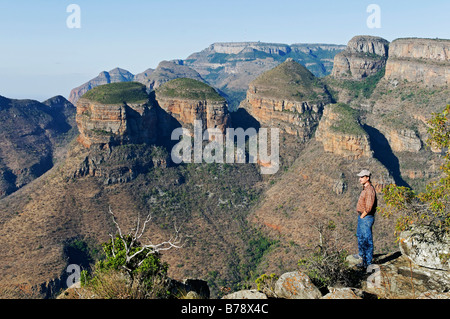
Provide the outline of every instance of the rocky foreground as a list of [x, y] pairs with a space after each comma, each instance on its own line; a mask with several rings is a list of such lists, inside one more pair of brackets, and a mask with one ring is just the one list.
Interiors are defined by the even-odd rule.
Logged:
[[[401, 233], [399, 243], [400, 251], [375, 256], [374, 263], [366, 270], [359, 270], [356, 265], [359, 261], [351, 255], [347, 257], [348, 267], [353, 268], [360, 281], [355, 287], [347, 287], [337, 286], [320, 289], [314, 285], [310, 277], [300, 270], [284, 273], [271, 285], [267, 285], [262, 289], [251, 289], [238, 291], [224, 295], [221, 299], [269, 299], [273, 298], [282, 299], [450, 299], [450, 246], [450, 236], [444, 236], [438, 239], [435, 232], [426, 227], [417, 227]], [[210, 291], [208, 285], [205, 281], [196, 279], [185, 279], [181, 281], [170, 280], [169, 288], [171, 292], [185, 299], [210, 299]], [[58, 299], [80, 299], [82, 289], [78, 283], [69, 288], [60, 295]]]

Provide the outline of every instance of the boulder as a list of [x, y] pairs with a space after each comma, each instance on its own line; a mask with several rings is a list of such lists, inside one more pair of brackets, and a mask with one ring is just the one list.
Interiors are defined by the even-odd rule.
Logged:
[[444, 270], [450, 270], [450, 237], [448, 234], [444, 234], [430, 227], [421, 226], [419, 227], [415, 227], [411, 230], [402, 232], [400, 236], [399, 244], [401, 252], [417, 265], [433, 269]]
[[232, 293], [224, 296], [222, 299], [268, 299], [268, 298], [265, 294], [254, 289], [250, 290], [243, 290]]
[[349, 288], [329, 288], [330, 292], [321, 298], [322, 299], [362, 299], [361, 294], [361, 292], [357, 291], [355, 290], [357, 289]]
[[450, 271], [432, 269], [419, 266], [412, 262], [407, 256], [401, 255], [401, 256], [375, 266], [372, 273], [361, 283], [363, 291], [379, 296], [377, 298], [390, 299], [414, 299], [421, 296], [424, 298], [434, 298], [430, 292], [434, 291], [433, 295], [441, 294], [450, 291]]
[[284, 273], [278, 280], [275, 285], [275, 293], [278, 298], [291, 299], [318, 299], [322, 297], [320, 290], [312, 283], [309, 277], [305, 274], [299, 271]]

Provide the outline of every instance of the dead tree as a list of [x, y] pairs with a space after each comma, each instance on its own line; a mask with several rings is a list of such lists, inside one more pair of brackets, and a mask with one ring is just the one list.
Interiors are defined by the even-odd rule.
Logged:
[[[120, 226], [117, 221], [113, 211], [109, 207], [109, 212], [118, 232], [118, 235], [124, 246], [126, 261], [123, 267], [130, 272], [132, 271], [127, 267], [133, 260], [135, 258], [145, 251], [147, 252], [142, 260], [137, 263], [138, 268], [150, 254], [154, 254], [174, 248], [182, 248], [181, 241], [180, 230], [175, 223], [175, 234], [168, 240], [155, 244], [150, 241], [149, 243], [145, 244], [140, 242], [140, 240], [146, 230], [147, 224], [151, 221], [152, 217], [150, 213], [146, 216], [142, 228], [140, 224], [141, 222], [139, 216], [138, 216], [136, 228], [133, 233], [133, 229], [126, 235], [124, 235]], [[116, 257], [115, 252], [115, 243], [114, 236], [110, 234], [112, 245], [112, 253], [113, 257]], [[132, 248], [136, 247], [140, 243], [140, 249], [132, 253]]]

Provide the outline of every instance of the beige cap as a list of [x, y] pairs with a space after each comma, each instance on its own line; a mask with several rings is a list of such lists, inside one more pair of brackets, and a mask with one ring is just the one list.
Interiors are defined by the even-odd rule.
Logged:
[[356, 175], [360, 177], [367, 176], [371, 176], [371, 172], [368, 170], [365, 169], [363, 170], [358, 174]]

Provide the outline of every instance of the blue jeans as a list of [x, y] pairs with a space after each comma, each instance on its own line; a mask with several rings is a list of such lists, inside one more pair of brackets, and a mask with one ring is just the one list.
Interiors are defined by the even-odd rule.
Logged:
[[359, 255], [361, 256], [363, 265], [367, 267], [372, 263], [373, 253], [374, 248], [373, 245], [373, 240], [372, 229], [375, 219], [373, 215], [367, 215], [362, 219], [359, 214], [358, 218], [357, 231], [356, 235], [358, 242]]

